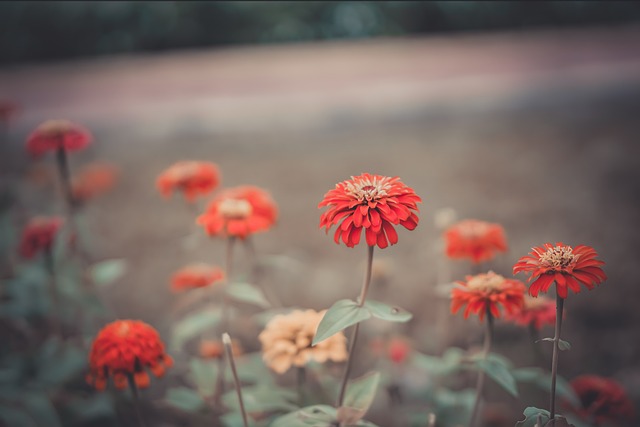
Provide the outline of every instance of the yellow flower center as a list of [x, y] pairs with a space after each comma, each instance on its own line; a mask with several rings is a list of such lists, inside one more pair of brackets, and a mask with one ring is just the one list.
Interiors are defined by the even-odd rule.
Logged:
[[62, 134], [66, 132], [72, 128], [72, 124], [66, 120], [49, 120], [39, 125], [38, 129], [41, 133], [50, 136], [54, 136]]
[[219, 211], [225, 218], [230, 219], [241, 219], [246, 218], [251, 215], [252, 211], [252, 207], [250, 203], [246, 200], [240, 199], [234, 199], [230, 198], [222, 201], [219, 206]]
[[572, 253], [573, 249], [569, 246], [557, 246], [548, 250], [544, 253], [540, 255], [540, 264], [546, 267], [554, 269], [563, 269], [567, 267], [572, 263], [576, 256]]
[[356, 199], [361, 202], [365, 202], [375, 201], [387, 196], [391, 186], [386, 180], [382, 180], [375, 177], [371, 179], [365, 179], [355, 182], [348, 182], [345, 187], [345, 192]]
[[487, 292], [491, 293], [500, 291], [505, 280], [503, 276], [493, 273], [494, 272], [490, 272], [486, 274], [480, 274], [473, 277], [467, 282], [467, 289], [475, 291], [480, 291]]
[[118, 326], [116, 333], [118, 336], [123, 337], [127, 336], [131, 328], [129, 324], [130, 323], [122, 321]]

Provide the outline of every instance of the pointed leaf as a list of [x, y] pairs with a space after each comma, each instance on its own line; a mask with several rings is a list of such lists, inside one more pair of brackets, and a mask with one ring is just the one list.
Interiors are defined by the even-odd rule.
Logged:
[[548, 411], [534, 407], [527, 407], [523, 412], [525, 419], [516, 423], [515, 427], [537, 427], [539, 416], [544, 426], [549, 420], [550, 415]]
[[127, 268], [127, 262], [123, 259], [110, 259], [94, 264], [89, 267], [89, 273], [93, 283], [99, 286], [104, 286], [112, 284], [123, 276], [126, 272]]
[[374, 400], [380, 378], [380, 372], [371, 372], [356, 379], [349, 381], [346, 392], [344, 402], [344, 407], [353, 408], [362, 412], [362, 416], [366, 413]]
[[475, 362], [476, 367], [484, 372], [504, 389], [516, 398], [518, 396], [518, 392], [516, 382], [507, 365], [498, 358], [492, 357], [488, 357], [484, 359], [480, 359]]
[[406, 322], [410, 320], [413, 316], [411, 313], [399, 307], [395, 306], [391, 306], [381, 302], [369, 300], [365, 302], [365, 306], [369, 309], [372, 315], [377, 318], [388, 321], [397, 322]]
[[226, 293], [232, 298], [237, 301], [255, 305], [264, 308], [270, 307], [270, 305], [263, 293], [258, 287], [248, 283], [230, 283], [226, 289]]
[[571, 349], [571, 347], [570, 343], [564, 340], [559, 340], [558, 345], [559, 350], [564, 351], [566, 351]]
[[184, 411], [192, 413], [198, 411], [204, 407], [205, 403], [201, 397], [194, 391], [185, 387], [176, 387], [168, 390], [165, 400], [168, 404]]
[[337, 413], [335, 408], [327, 405], [313, 405], [315, 406], [306, 407], [277, 418], [269, 427], [307, 427], [311, 426], [318, 427], [330, 427], [332, 423], [336, 420]]
[[212, 330], [221, 319], [221, 311], [217, 308], [210, 307], [188, 315], [179, 321], [177, 323], [173, 331], [172, 339], [173, 347], [178, 348], [182, 347], [186, 342], [206, 331]]
[[367, 319], [371, 317], [371, 313], [367, 308], [358, 306], [355, 301], [344, 299], [337, 302], [326, 312], [317, 328], [312, 345], [315, 345], [341, 331], [348, 327]]

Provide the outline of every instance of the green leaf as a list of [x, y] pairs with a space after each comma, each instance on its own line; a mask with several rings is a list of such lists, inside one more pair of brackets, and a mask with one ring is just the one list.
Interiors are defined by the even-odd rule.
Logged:
[[397, 322], [406, 322], [410, 320], [413, 316], [411, 313], [399, 307], [395, 306], [391, 306], [381, 302], [370, 300], [365, 301], [365, 306], [369, 309], [372, 315], [377, 318], [388, 321]]
[[218, 363], [214, 360], [203, 360], [199, 358], [193, 358], [190, 363], [191, 373], [190, 371], [190, 376], [196, 387], [200, 395], [205, 396], [213, 396], [215, 391], [215, 386], [218, 373]]
[[270, 427], [306, 427], [310, 426], [319, 427], [330, 427], [332, 423], [336, 420], [337, 413], [335, 408], [327, 405], [313, 405], [315, 406], [306, 407], [294, 412], [285, 415], [278, 418], [272, 423]]
[[[512, 371], [512, 373], [517, 382], [529, 383], [544, 391], [550, 391], [551, 379], [550, 373], [546, 372], [539, 368], [522, 368]], [[556, 382], [556, 391], [558, 396], [570, 402], [573, 407], [580, 407], [580, 402], [578, 398], [569, 383], [563, 378], [557, 375]]]
[[20, 405], [26, 407], [32, 419], [35, 420], [38, 426], [57, 427], [61, 427], [61, 423], [55, 409], [46, 394], [42, 393], [24, 393], [20, 399]]
[[463, 359], [464, 353], [461, 349], [455, 347], [446, 350], [442, 357], [426, 355], [418, 352], [414, 352], [410, 360], [414, 364], [420, 369], [425, 371], [430, 375], [435, 375], [443, 377], [456, 372], [463, 368], [461, 363]]
[[221, 319], [221, 313], [220, 309], [210, 307], [190, 314], [178, 321], [173, 331], [172, 338], [173, 347], [177, 349], [182, 347], [185, 343], [206, 331], [212, 330]]
[[194, 391], [185, 387], [176, 387], [168, 390], [165, 400], [168, 404], [184, 411], [192, 413], [201, 410], [205, 405], [204, 400]]
[[534, 407], [527, 407], [523, 412], [525, 419], [516, 423], [515, 427], [537, 427], [538, 419], [540, 419], [544, 426], [550, 419], [550, 413], [548, 411]]
[[[260, 412], [273, 412], [278, 411], [285, 412], [297, 410], [299, 408], [291, 402], [297, 399], [297, 393], [274, 385], [266, 384], [262, 384], [254, 386], [243, 386], [242, 389], [243, 400], [247, 413]], [[239, 404], [235, 390], [231, 390], [223, 396], [223, 401], [225, 405], [235, 411], [239, 411]]]
[[315, 345], [341, 331], [348, 327], [367, 319], [371, 317], [371, 313], [367, 308], [361, 307], [353, 300], [344, 299], [337, 302], [326, 312], [317, 328], [312, 344]]
[[[244, 422], [241, 413], [237, 412], [233, 412], [225, 414], [221, 418], [222, 424], [226, 427], [244, 427]], [[254, 425], [252, 418], [249, 416], [247, 421], [250, 427]], [[235, 390], [234, 393], [235, 395]]]
[[6, 426], [34, 427], [39, 427], [32, 417], [30, 416], [29, 411], [23, 408], [19, 408], [14, 405], [2, 405], [0, 408], [0, 421], [3, 421]]
[[270, 304], [260, 289], [253, 285], [248, 283], [230, 283], [226, 289], [226, 293], [234, 300], [258, 306], [266, 309]]
[[349, 381], [346, 392], [344, 402], [345, 407], [353, 408], [365, 414], [373, 402], [380, 379], [380, 372], [371, 372], [356, 379]]
[[89, 273], [93, 283], [99, 286], [104, 286], [112, 284], [123, 276], [126, 272], [127, 268], [127, 262], [123, 259], [111, 259], [96, 263], [89, 267]]
[[70, 380], [81, 373], [86, 368], [86, 355], [84, 351], [71, 345], [66, 345], [55, 339], [49, 339], [42, 347], [37, 357], [37, 363], [38, 369], [37, 376], [37, 380], [45, 386], [51, 386], [60, 385]]
[[518, 392], [516, 382], [507, 365], [499, 358], [489, 355], [487, 358], [475, 360], [475, 366], [484, 372], [504, 389], [516, 398], [518, 396]]
[[571, 346], [569, 342], [563, 340], [559, 340], [558, 345], [559, 350], [564, 351], [566, 351], [571, 349]]
[[108, 394], [99, 394], [86, 398], [75, 398], [65, 406], [70, 412], [74, 420], [74, 425], [82, 423], [92, 425], [88, 421], [106, 418], [115, 418], [115, 408]]

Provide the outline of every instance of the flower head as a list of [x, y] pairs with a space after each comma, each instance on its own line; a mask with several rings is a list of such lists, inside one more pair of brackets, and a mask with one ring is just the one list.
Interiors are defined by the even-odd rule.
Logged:
[[117, 169], [112, 165], [105, 163], [94, 163], [84, 167], [72, 179], [71, 184], [74, 200], [84, 202], [90, 199], [108, 191], [114, 186], [117, 178]]
[[336, 184], [335, 188], [327, 192], [318, 207], [328, 206], [330, 208], [322, 214], [320, 220], [320, 227], [325, 227], [327, 232], [334, 225], [338, 225], [334, 235], [335, 242], [339, 244], [341, 239], [348, 247], [353, 247], [360, 242], [361, 234], [364, 229], [367, 245], [383, 248], [398, 242], [398, 235], [393, 225], [401, 225], [410, 231], [416, 228], [419, 220], [417, 203], [421, 201], [420, 197], [415, 194], [414, 190], [402, 183], [398, 177], [389, 177], [365, 173], [342, 182]]
[[474, 313], [482, 320], [487, 312], [490, 312], [493, 317], [500, 318], [500, 305], [504, 308], [508, 314], [512, 314], [523, 305], [525, 286], [519, 281], [512, 279], [507, 279], [502, 276], [490, 271], [490, 272], [473, 276], [467, 276], [465, 281], [457, 282], [461, 287], [452, 289], [452, 299], [451, 310], [455, 315], [465, 304], [464, 318], [468, 318], [469, 314]]
[[546, 293], [555, 281], [558, 297], [567, 298], [569, 288], [575, 293], [581, 292], [580, 283], [590, 290], [608, 278], [601, 267], [605, 262], [595, 259], [598, 255], [592, 247], [581, 245], [572, 247], [559, 242], [555, 246], [546, 242], [543, 247], [534, 247], [528, 256], [523, 257], [513, 266], [513, 273], [525, 272], [530, 275], [528, 282], [533, 281], [529, 288], [529, 294], [536, 298], [540, 292]]
[[66, 120], [48, 120], [39, 125], [29, 136], [27, 140], [27, 150], [33, 157], [38, 157], [49, 151], [56, 151], [62, 149], [66, 151], [74, 151], [84, 149], [94, 138], [88, 130], [78, 125]]
[[617, 423], [633, 419], [635, 415], [635, 412], [633, 404], [627, 395], [623, 387], [615, 381], [608, 378], [592, 375], [583, 375], [572, 380], [570, 384], [581, 402], [582, 408], [574, 408], [578, 414], [586, 420], [592, 419], [598, 424]]
[[446, 243], [446, 254], [449, 258], [456, 259], [470, 259], [472, 262], [477, 263], [488, 261], [494, 258], [497, 252], [505, 252], [507, 248], [505, 233], [501, 225], [473, 219], [468, 219], [454, 224], [445, 231], [444, 236]]
[[554, 300], [542, 296], [537, 298], [531, 297], [525, 294], [524, 303], [521, 309], [507, 316], [507, 319], [518, 325], [525, 326], [533, 325], [533, 328], [540, 329], [545, 325], [554, 325], [556, 320], [556, 305]]
[[323, 363], [329, 360], [339, 362], [347, 360], [346, 339], [344, 334], [340, 332], [313, 346], [311, 344], [317, 328], [326, 311], [317, 312], [313, 310], [295, 310], [289, 314], [283, 315], [277, 315], [270, 320], [259, 336], [263, 350], [263, 358], [268, 367], [281, 374], [287, 371], [291, 366], [302, 367], [312, 361]]
[[225, 275], [222, 269], [216, 266], [200, 263], [198, 264], [191, 264], [184, 267], [174, 273], [171, 280], [172, 290], [177, 292], [192, 289], [205, 287], [225, 280]]
[[372, 340], [370, 343], [370, 348], [375, 355], [384, 357], [397, 364], [401, 364], [405, 362], [409, 356], [412, 350], [412, 346], [406, 338], [400, 337], [393, 337], [389, 339], [384, 339], [380, 338]]
[[218, 187], [221, 180], [220, 172], [217, 165], [211, 162], [193, 161], [179, 161], [168, 168], [159, 175], [156, 182], [158, 190], [166, 197], [170, 197], [173, 192], [178, 191], [182, 192], [187, 201], [194, 201], [197, 197], [206, 195]]
[[132, 320], [117, 320], [107, 325], [99, 332], [92, 345], [89, 357], [90, 372], [87, 376], [87, 382], [102, 391], [106, 386], [108, 378], [112, 377], [115, 387], [119, 389], [127, 388], [127, 379], [130, 375], [139, 389], [148, 387], [150, 380], [146, 367], [157, 377], [163, 376], [166, 368], [172, 366], [173, 360], [165, 353], [164, 346], [157, 331], [144, 322]]
[[19, 250], [20, 254], [23, 258], [31, 259], [41, 252], [51, 251], [55, 238], [63, 223], [63, 219], [59, 217], [33, 217], [23, 229]]
[[197, 223], [203, 226], [206, 232], [211, 236], [219, 235], [237, 237], [243, 239], [252, 234], [267, 230], [275, 223], [278, 214], [277, 207], [268, 192], [254, 186], [241, 186], [228, 189], [218, 194], [209, 205], [204, 213], [198, 217]]

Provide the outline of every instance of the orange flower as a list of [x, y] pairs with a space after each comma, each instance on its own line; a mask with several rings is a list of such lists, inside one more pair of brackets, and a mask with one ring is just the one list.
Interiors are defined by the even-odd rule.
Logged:
[[171, 282], [173, 290], [177, 292], [192, 289], [205, 287], [221, 281], [225, 280], [225, 275], [221, 268], [205, 264], [190, 264], [177, 271], [172, 277]]
[[29, 136], [27, 140], [27, 149], [30, 154], [35, 157], [40, 156], [48, 151], [56, 151], [60, 149], [67, 151], [74, 151], [84, 149], [94, 138], [88, 130], [78, 125], [66, 120], [48, 120], [39, 125]]
[[318, 207], [330, 206], [328, 210], [321, 215], [320, 222], [320, 227], [325, 227], [327, 233], [332, 226], [340, 224], [335, 231], [334, 239], [339, 245], [340, 239], [349, 247], [353, 247], [359, 243], [364, 228], [367, 245], [385, 248], [398, 242], [398, 236], [394, 226], [399, 224], [410, 230], [416, 229], [419, 219], [414, 211], [418, 211], [417, 203], [422, 201], [411, 188], [402, 183], [398, 177], [387, 177], [365, 173], [337, 184], [335, 188], [327, 192]]
[[203, 226], [205, 230], [210, 236], [223, 235], [237, 237], [243, 239], [254, 233], [268, 230], [275, 222], [278, 214], [276, 204], [267, 192], [257, 187], [251, 186], [241, 186], [225, 190], [216, 196], [209, 205], [204, 213], [197, 218], [197, 223]]
[[98, 195], [106, 192], [112, 188], [115, 184], [117, 176], [117, 169], [112, 165], [105, 163], [94, 163], [86, 166], [78, 172], [71, 182], [71, 186], [75, 201], [86, 201]]
[[220, 173], [217, 165], [211, 162], [193, 161], [179, 161], [168, 168], [159, 175], [156, 182], [157, 187], [162, 195], [169, 198], [174, 191], [181, 191], [187, 201], [192, 202], [199, 196], [206, 195], [218, 187], [221, 179]]
[[59, 217], [33, 217], [27, 224], [23, 230], [19, 250], [21, 257], [29, 259], [35, 257], [38, 253], [51, 250], [55, 238], [63, 223], [63, 219]]
[[489, 312], [496, 318], [500, 318], [500, 310], [499, 306], [503, 306], [507, 313], [512, 314], [523, 305], [525, 286], [519, 281], [512, 279], [507, 279], [491, 271], [490, 272], [473, 276], [466, 276], [466, 282], [461, 281], [457, 282], [463, 288], [454, 288], [452, 291], [452, 299], [451, 310], [453, 314], [457, 313], [459, 309], [466, 305], [464, 313], [464, 318], [468, 318], [470, 313], [476, 313], [482, 322], [485, 314]]
[[[221, 341], [209, 340], [202, 340], [200, 344], [199, 350], [199, 354], [201, 358], [208, 359], [215, 359], [219, 358], [223, 355], [225, 351], [223, 343]], [[232, 353], [235, 357], [243, 355], [244, 351], [240, 343], [236, 340], [232, 340]]]
[[521, 310], [507, 316], [507, 319], [518, 325], [525, 326], [533, 325], [536, 329], [541, 329], [545, 324], [554, 325], [556, 318], [556, 306], [553, 300], [542, 296], [537, 298], [526, 296], [524, 298], [524, 303]]
[[326, 311], [317, 312], [313, 310], [296, 310], [286, 315], [277, 315], [270, 320], [259, 336], [263, 350], [263, 358], [268, 367], [280, 374], [286, 372], [291, 366], [302, 367], [312, 360], [321, 363], [331, 360], [335, 362], [339, 362], [347, 360], [346, 339], [341, 331], [312, 347], [311, 344], [317, 328]]
[[534, 247], [529, 255], [521, 258], [513, 267], [513, 274], [524, 272], [530, 274], [528, 281], [534, 280], [529, 289], [529, 294], [535, 298], [540, 292], [546, 293], [555, 281], [558, 296], [565, 299], [568, 295], [568, 287], [576, 294], [581, 291], [580, 284], [584, 285], [590, 290], [608, 278], [601, 267], [605, 262], [596, 259], [597, 254], [593, 248], [585, 245], [579, 245], [573, 248], [558, 241], [555, 246], [546, 242], [543, 247]]
[[484, 261], [488, 261], [494, 258], [497, 252], [505, 252], [507, 249], [506, 239], [503, 227], [498, 224], [472, 219], [468, 219], [453, 225], [445, 231], [444, 236], [446, 244], [446, 254], [449, 258], [456, 259], [469, 259], [476, 264]]
[[626, 420], [632, 420], [635, 416], [635, 412], [633, 404], [627, 395], [623, 387], [615, 381], [607, 378], [594, 375], [584, 375], [578, 377], [571, 381], [571, 386], [581, 402], [582, 408], [574, 408], [578, 414], [586, 420], [593, 420], [598, 424], [615, 423], [615, 425]]
[[91, 348], [89, 358], [90, 372], [87, 376], [87, 382], [99, 390], [105, 389], [108, 377], [112, 376], [115, 387], [122, 390], [127, 387], [128, 376], [132, 378], [138, 388], [148, 388], [150, 380], [145, 368], [148, 368], [157, 377], [163, 376], [166, 368], [172, 366], [173, 362], [172, 358], [165, 353], [163, 344], [158, 333], [154, 328], [143, 322], [132, 320], [117, 320], [105, 326], [98, 334]]

